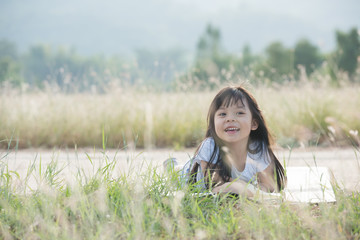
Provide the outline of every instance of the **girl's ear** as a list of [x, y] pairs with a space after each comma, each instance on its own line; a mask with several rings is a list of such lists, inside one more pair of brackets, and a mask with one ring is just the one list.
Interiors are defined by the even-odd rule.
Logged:
[[256, 130], [258, 127], [258, 123], [254, 118], [252, 121], [251, 130]]

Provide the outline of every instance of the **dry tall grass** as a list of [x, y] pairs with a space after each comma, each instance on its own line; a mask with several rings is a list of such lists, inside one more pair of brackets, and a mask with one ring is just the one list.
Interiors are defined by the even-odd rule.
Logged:
[[[67, 95], [59, 93], [3, 93], [0, 98], [0, 140], [3, 148], [7, 147], [10, 140], [20, 148], [35, 147], [101, 147], [103, 132], [106, 138], [106, 146], [114, 148], [135, 145], [139, 147], [172, 147], [179, 148], [196, 146], [203, 137], [206, 129], [206, 116], [209, 104], [216, 92], [146, 92], [127, 89], [118, 89], [106, 94], [79, 94]], [[320, 146], [360, 144], [357, 134], [360, 129], [360, 86], [345, 86], [340, 88], [326, 87], [316, 88], [308, 83], [302, 86], [262, 87], [250, 87], [263, 111], [269, 126], [276, 138], [278, 144], [283, 146], [316, 145]]]

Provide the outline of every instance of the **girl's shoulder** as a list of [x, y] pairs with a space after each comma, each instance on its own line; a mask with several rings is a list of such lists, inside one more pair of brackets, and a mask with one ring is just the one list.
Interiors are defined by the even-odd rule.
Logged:
[[214, 149], [215, 151], [215, 158], [217, 158], [218, 152], [219, 152], [218, 147], [216, 147], [214, 139], [211, 137], [207, 137], [209, 138], [206, 138], [202, 141], [198, 150], [195, 155], [194, 160], [201, 160], [209, 162], [212, 157], [214, 153]]
[[198, 150], [198, 154], [200, 152], [206, 151], [207, 152], [212, 152], [214, 150], [215, 146], [215, 141], [212, 137], [208, 137], [206, 138], [202, 141]]
[[215, 139], [214, 141], [213, 137], [208, 137], [206, 138], [202, 141], [201, 146], [205, 145], [209, 145], [214, 146], [215, 144]]

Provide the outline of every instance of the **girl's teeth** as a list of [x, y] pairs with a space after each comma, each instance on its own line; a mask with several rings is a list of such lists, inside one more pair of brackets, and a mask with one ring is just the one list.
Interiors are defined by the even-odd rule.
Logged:
[[235, 131], [239, 129], [236, 128], [229, 128], [224, 131]]

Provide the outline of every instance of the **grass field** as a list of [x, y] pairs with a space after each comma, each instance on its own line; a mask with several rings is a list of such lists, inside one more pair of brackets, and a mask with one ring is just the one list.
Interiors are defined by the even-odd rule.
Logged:
[[[54, 161], [44, 167], [40, 161], [29, 162], [27, 173], [23, 175], [10, 169], [4, 160], [9, 150], [32, 147], [58, 148], [89, 147], [104, 148], [151, 147], [168, 147], [174, 149], [197, 146], [205, 133], [207, 109], [216, 92], [146, 92], [135, 90], [118, 89], [103, 95], [79, 94], [69, 95], [42, 92], [21, 94], [10, 92], [2, 93], [0, 99], [0, 143], [2, 148], [0, 156], [0, 239], [360, 239], [360, 193], [355, 191], [349, 192], [334, 184], [337, 203], [305, 204], [296, 204], [284, 201], [271, 201], [251, 200], [243, 197], [235, 198], [227, 195], [195, 198], [191, 188], [179, 186], [176, 172], [166, 176], [153, 166], [140, 174], [134, 172], [120, 173], [118, 163], [104, 153], [101, 167], [94, 165], [93, 174], [86, 174], [82, 168], [77, 169], [76, 182], [71, 184], [61, 175], [63, 168]], [[317, 87], [311, 84], [293, 86], [271, 87], [250, 87], [262, 108], [270, 129], [276, 137], [277, 143], [282, 146], [359, 146], [360, 114], [358, 110], [360, 103], [359, 86]], [[36, 178], [37, 188], [29, 183], [32, 178]], [[90, 163], [96, 162], [89, 156]]]
[[[0, 239], [7, 239], [360, 239], [360, 192], [345, 192], [335, 185], [336, 203], [304, 204], [296, 204], [284, 201], [262, 201], [258, 199], [251, 200], [243, 197], [235, 198], [228, 195], [213, 197], [195, 197], [191, 194], [197, 192], [188, 187], [182, 187], [178, 184], [176, 171], [165, 174], [153, 167], [139, 174], [132, 172], [119, 174], [117, 162], [103, 154], [103, 164], [94, 168], [93, 174], [86, 174], [81, 168], [77, 169], [76, 180], [73, 184], [68, 184], [68, 180], [61, 177], [62, 166], [53, 161], [45, 167], [39, 161], [30, 163], [26, 176], [20, 176], [16, 171], [10, 171], [5, 163], [1, 160], [0, 197]], [[28, 180], [33, 177], [37, 180], [37, 187], [30, 186]], [[5, 158], [6, 151], [1, 154], [1, 159]], [[94, 160], [89, 157], [90, 163]]]
[[[177, 149], [196, 146], [204, 136], [206, 128], [206, 117], [209, 105], [216, 92], [147, 92], [131, 89], [116, 89], [106, 94], [79, 94], [67, 95], [59, 93], [49, 93], [43, 92], [22, 94], [11, 92], [0, 94], [0, 132], [1, 146], [7, 149], [9, 140], [19, 148], [38, 147], [50, 148], [55, 147], [102, 147], [102, 134], [105, 133], [107, 146], [111, 148], [121, 148], [131, 145], [139, 148], [148, 147], [168, 147]], [[360, 105], [360, 85], [347, 85], [342, 87], [320, 86], [307, 83], [305, 84], [289, 85], [274, 87], [249, 87], [259, 102], [269, 126], [279, 145], [295, 147], [303, 145], [308, 146], [348, 146], [359, 144], [360, 116], [358, 109]]]

